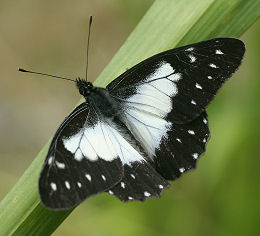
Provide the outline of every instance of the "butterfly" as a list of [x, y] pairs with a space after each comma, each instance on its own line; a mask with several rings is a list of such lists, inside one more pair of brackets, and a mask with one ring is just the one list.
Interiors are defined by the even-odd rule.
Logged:
[[39, 193], [41, 201], [47, 208], [58, 210], [70, 209], [78, 205], [88, 197], [99, 193], [106, 192], [118, 198], [123, 202], [132, 201], [142, 201], [152, 197], [160, 197], [163, 191], [169, 187], [169, 182], [181, 176], [184, 172], [194, 169], [199, 158], [205, 151], [205, 147], [210, 137], [206, 108], [213, 99], [222, 85], [239, 68], [246, 48], [241, 40], [233, 38], [214, 38], [208, 40], [166, 51], [153, 56], [141, 62], [125, 72], [108, 84], [106, 88], [100, 88], [85, 80], [78, 78], [75, 82], [80, 94], [85, 98], [85, 102], [76, 107], [60, 126], [53, 138], [41, 171], [39, 181]]

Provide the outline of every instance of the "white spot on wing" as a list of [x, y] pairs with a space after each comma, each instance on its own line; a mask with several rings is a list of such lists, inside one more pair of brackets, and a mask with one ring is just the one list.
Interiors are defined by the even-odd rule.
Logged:
[[50, 165], [52, 163], [53, 157], [52, 155], [50, 158], [49, 156], [48, 163]]
[[158, 185], [159, 189], [163, 189], [163, 185], [159, 184], [161, 185]]
[[55, 163], [59, 169], [65, 169], [65, 164], [57, 161], [55, 161]]
[[56, 183], [51, 182], [50, 185], [53, 191], [56, 191], [57, 190], [57, 186]]
[[182, 143], [181, 139], [177, 138], [175, 139], [180, 143]]
[[192, 135], [195, 135], [195, 132], [192, 130], [188, 130], [188, 133]]
[[199, 155], [197, 154], [199, 153], [194, 153], [192, 154], [193, 158], [193, 159], [197, 159]]
[[185, 168], [181, 167], [183, 168], [179, 168], [179, 170], [182, 174], [185, 170]]
[[185, 51], [193, 51], [195, 49], [192, 47], [185, 49]]
[[136, 178], [134, 174], [129, 175], [134, 179]]
[[91, 180], [91, 175], [87, 174], [85, 176], [90, 182]]
[[212, 78], [213, 80], [212, 76], [207, 76], [207, 78], [211, 80]]
[[225, 54], [219, 49], [218, 49], [214, 52], [217, 54]]
[[124, 188], [125, 188], [125, 183], [123, 182], [121, 182], [121, 187]]
[[215, 64], [211, 63], [208, 65], [213, 68], [218, 68]]
[[128, 198], [129, 200], [133, 200], [133, 197], [129, 196]]
[[207, 124], [207, 120], [208, 119], [204, 118], [203, 119], [204, 124]]
[[102, 179], [105, 181], [106, 181], [106, 177], [103, 175], [101, 175]]
[[146, 197], [152, 196], [151, 195], [149, 192], [145, 191], [144, 194], [145, 198]]
[[70, 189], [70, 183], [67, 181], [65, 181], [65, 185], [67, 189]]
[[196, 61], [196, 57], [194, 55], [190, 54], [188, 55], [190, 59], [191, 64], [192, 63]]
[[196, 105], [196, 102], [193, 100], [191, 100], [191, 104]]
[[199, 84], [197, 83], [195, 84], [196, 88], [201, 89], [202, 89], [202, 86]]
[[107, 192], [111, 195], [115, 194], [110, 190]]
[[78, 187], [81, 188], [82, 186], [83, 185], [79, 182], [77, 182]]

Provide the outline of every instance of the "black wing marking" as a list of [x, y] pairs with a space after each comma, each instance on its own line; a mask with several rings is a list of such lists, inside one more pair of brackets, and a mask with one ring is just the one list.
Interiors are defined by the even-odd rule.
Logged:
[[[110, 188], [122, 179], [123, 171], [122, 164], [113, 147], [109, 147], [111, 143], [108, 139], [108, 132], [103, 134], [104, 125], [98, 118], [93, 108], [88, 103], [83, 103], [74, 110], [58, 129], [53, 139], [48, 153], [41, 172], [39, 182], [39, 192], [42, 203], [47, 207], [53, 209], [69, 209], [77, 205], [86, 198], [94, 194], [105, 191]], [[95, 148], [101, 144], [103, 145], [102, 149]], [[94, 130], [93, 127], [97, 127], [98, 130]], [[99, 140], [94, 139], [96, 135]], [[85, 136], [83, 131], [87, 132]]]
[[130, 165], [124, 164], [124, 176], [122, 180], [116, 185], [108, 191], [108, 193], [117, 197], [122, 201], [132, 201], [136, 200], [139, 201], [143, 201], [148, 198], [155, 197], [160, 197], [163, 190], [165, 190], [170, 184], [162, 177], [156, 171], [150, 164], [145, 161], [141, 162], [134, 162]]
[[205, 151], [205, 147], [210, 137], [210, 132], [208, 126], [207, 114], [204, 111], [201, 115], [191, 122], [186, 124], [173, 124], [170, 130], [167, 131], [167, 135], [163, 137], [158, 148], [155, 150], [155, 154], [154, 161], [156, 170], [166, 179], [173, 180], [181, 176], [185, 172], [193, 169], [196, 167], [196, 163], [198, 159]]
[[[155, 109], [159, 109], [158, 105], [161, 104], [163, 108], [168, 107], [167, 116], [172, 122], [181, 124], [189, 122], [199, 116], [205, 109], [212, 100], [223, 83], [236, 71], [240, 64], [245, 51], [245, 47], [242, 41], [232, 38], [217, 38], [205, 41], [174, 49], [163, 52], [145, 60], [128, 70], [110, 83], [107, 87], [111, 95], [123, 100], [131, 102], [135, 99], [130, 99], [134, 96], [140, 101], [144, 100], [143, 105], [153, 106], [146, 101], [149, 99], [155, 102]], [[164, 92], [165, 97], [160, 101], [162, 94], [159, 98], [155, 95]], [[170, 98], [167, 101], [166, 97]]]

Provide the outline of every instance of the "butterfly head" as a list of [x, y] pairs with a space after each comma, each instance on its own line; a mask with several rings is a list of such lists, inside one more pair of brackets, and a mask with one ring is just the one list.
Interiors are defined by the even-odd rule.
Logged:
[[95, 88], [92, 83], [82, 79], [78, 78], [76, 80], [76, 85], [78, 89], [80, 94], [85, 97], [87, 97]]

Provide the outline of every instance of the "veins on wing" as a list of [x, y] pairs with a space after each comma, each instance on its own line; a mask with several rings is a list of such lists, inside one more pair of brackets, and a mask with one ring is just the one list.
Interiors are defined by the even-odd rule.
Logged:
[[145, 123], [134, 116], [130, 114], [130, 113], [126, 111], [127, 114], [142, 124], [146, 127], [155, 128], [153, 129], [158, 129], [159, 131], [159, 128], [149, 125], [145, 124]]

